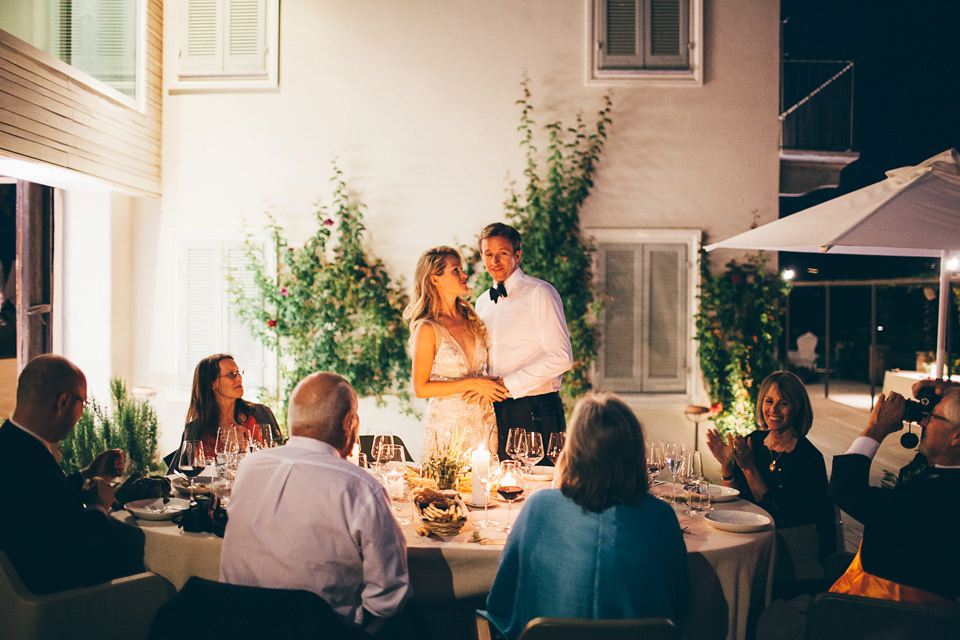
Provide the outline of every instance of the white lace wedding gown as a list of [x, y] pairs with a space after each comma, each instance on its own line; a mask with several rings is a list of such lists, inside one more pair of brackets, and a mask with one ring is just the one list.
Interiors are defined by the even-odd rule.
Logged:
[[[489, 451], [497, 451], [497, 436], [496, 421], [492, 403], [486, 400], [472, 403], [466, 401], [460, 393], [429, 398], [424, 423], [425, 427], [423, 446], [424, 457], [434, 450], [443, 451], [453, 443], [459, 444], [462, 451], [472, 450], [481, 442], [485, 442]], [[475, 340], [472, 369], [469, 361], [460, 345], [447, 330], [438, 324], [429, 320], [422, 320], [434, 328], [438, 344], [429, 380], [447, 381], [486, 374], [487, 350], [481, 340]]]

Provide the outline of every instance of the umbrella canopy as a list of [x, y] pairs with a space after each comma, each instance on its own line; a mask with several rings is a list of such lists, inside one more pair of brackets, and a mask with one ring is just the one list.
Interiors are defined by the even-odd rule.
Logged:
[[960, 156], [955, 149], [950, 149], [918, 165], [891, 170], [882, 181], [708, 246], [707, 251], [722, 248], [871, 255], [941, 257], [940, 304], [940, 325], [938, 330], [937, 371], [941, 376], [945, 349], [945, 326], [949, 281], [946, 256], [948, 251], [960, 249]]

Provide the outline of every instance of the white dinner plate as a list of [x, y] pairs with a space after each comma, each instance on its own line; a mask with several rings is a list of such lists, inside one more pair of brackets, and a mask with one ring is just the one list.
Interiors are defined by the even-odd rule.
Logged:
[[732, 487], [727, 487], [720, 485], [711, 485], [710, 486], [711, 491], [720, 490], [720, 495], [711, 498], [713, 502], [725, 502], [733, 500], [739, 496], [740, 492], [736, 489]]
[[128, 512], [137, 518], [147, 520], [167, 520], [171, 519], [176, 515], [188, 509], [190, 502], [187, 500], [176, 498], [171, 498], [165, 504], [162, 498], [150, 498], [142, 500], [132, 501], [125, 504], [124, 507]]
[[523, 476], [525, 480], [540, 482], [550, 482], [554, 477], [556, 468], [547, 466], [533, 466], [531, 472], [523, 472]]
[[721, 530], [740, 533], [759, 531], [770, 524], [770, 519], [763, 515], [745, 511], [724, 510], [720, 511], [711, 511], [704, 514], [705, 520], [714, 527]]

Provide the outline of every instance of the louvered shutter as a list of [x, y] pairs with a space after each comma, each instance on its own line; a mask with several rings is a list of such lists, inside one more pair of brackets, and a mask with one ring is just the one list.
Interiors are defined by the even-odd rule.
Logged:
[[605, 295], [601, 317], [602, 339], [597, 364], [597, 387], [604, 390], [624, 392], [662, 393], [686, 393], [686, 360], [690, 338], [687, 326], [687, 246], [682, 244], [599, 244], [598, 249], [597, 274]]
[[645, 5], [645, 15], [643, 36], [645, 51], [644, 67], [650, 69], [689, 69], [689, 0], [646, 0]]
[[595, 29], [598, 53], [598, 68], [602, 70], [658, 70], [689, 69], [689, 35], [690, 13], [689, 0], [595, 0]]
[[231, 353], [243, 371], [247, 397], [253, 397], [258, 389], [264, 386], [266, 362], [265, 348], [242, 321], [229, 293], [230, 279], [249, 292], [254, 291], [253, 274], [248, 268], [242, 243], [213, 240], [182, 240], [179, 251], [179, 346], [178, 381], [181, 386], [190, 387], [194, 369], [200, 360], [214, 353]]
[[221, 73], [223, 68], [223, 26], [221, 0], [182, 0], [180, 16], [181, 20], [180, 31], [180, 75], [204, 75]]
[[[258, 388], [263, 387], [264, 377], [264, 349], [260, 341], [255, 338], [248, 327], [242, 323], [237, 309], [230, 300], [227, 304], [227, 315], [225, 325], [225, 334], [226, 352], [233, 354], [238, 364], [245, 372], [244, 377], [245, 390], [249, 396]], [[228, 274], [232, 280], [229, 284], [239, 286], [249, 295], [256, 292], [252, 271], [248, 267], [245, 251], [241, 245], [227, 247], [225, 260]]]
[[642, 389], [646, 392], [672, 392], [685, 391], [686, 364], [687, 346], [690, 338], [687, 334], [686, 325], [687, 311], [686, 304], [687, 258], [685, 245], [645, 245], [643, 252], [643, 305], [645, 320], [642, 326], [642, 336], [643, 352], [641, 360]]
[[183, 243], [180, 249], [179, 270], [180, 291], [179, 300], [179, 330], [178, 343], [180, 347], [178, 368], [180, 385], [189, 387], [192, 382], [194, 368], [201, 359], [218, 351], [220, 341], [222, 280], [220, 265], [220, 252], [218, 247], [209, 243]]
[[225, 0], [227, 8], [226, 13], [227, 31], [224, 56], [224, 72], [249, 74], [256, 73], [266, 73], [266, 3], [262, 0]]
[[599, 59], [600, 69], [631, 69], [643, 67], [641, 19], [643, 11], [643, 0], [598, 0], [598, 6], [596, 11]]

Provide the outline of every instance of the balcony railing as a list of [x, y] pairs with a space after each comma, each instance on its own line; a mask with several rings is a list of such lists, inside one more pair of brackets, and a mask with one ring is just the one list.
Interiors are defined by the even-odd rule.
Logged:
[[812, 61], [784, 60], [781, 64], [781, 132], [780, 143], [781, 149], [842, 152], [852, 150], [853, 126], [853, 92], [854, 63], [849, 61]]

